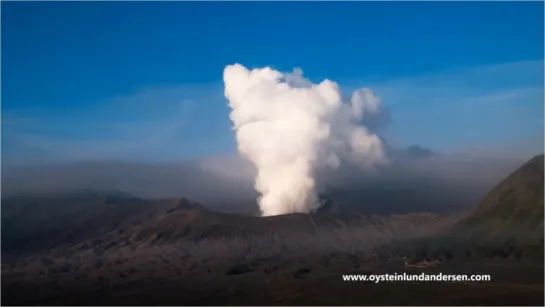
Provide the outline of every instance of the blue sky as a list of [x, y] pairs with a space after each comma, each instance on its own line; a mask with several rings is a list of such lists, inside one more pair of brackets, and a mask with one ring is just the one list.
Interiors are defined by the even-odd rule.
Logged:
[[300, 66], [307, 77], [316, 82], [328, 78], [336, 81], [348, 91], [361, 86], [371, 86], [391, 110], [392, 124], [385, 133], [389, 141], [400, 146], [418, 144], [445, 151], [474, 146], [530, 140], [536, 148], [543, 148], [543, 2], [434, 2], [402, 3], [398, 2], [290, 3], [238, 2], [234, 3], [144, 2], [2, 3], [2, 140], [3, 158], [16, 160], [55, 159], [76, 159], [83, 160], [114, 159], [168, 161], [234, 153], [236, 148], [221, 81], [223, 67], [237, 62], [250, 67], [271, 66], [284, 72]]

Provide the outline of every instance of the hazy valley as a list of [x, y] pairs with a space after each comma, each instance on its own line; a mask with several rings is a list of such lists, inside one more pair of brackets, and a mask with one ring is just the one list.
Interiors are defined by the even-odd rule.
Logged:
[[[88, 191], [37, 196], [14, 196], [2, 200], [2, 304], [85, 304], [90, 305], [113, 304], [315, 304], [494, 304], [542, 304], [543, 298], [543, 156], [538, 156], [523, 166], [489, 193], [472, 211], [456, 214], [415, 213], [394, 215], [358, 214], [344, 212], [341, 204], [323, 198], [324, 205], [315, 213], [261, 217], [215, 212], [187, 199], [144, 200], [122, 193]], [[405, 282], [375, 284], [342, 282], [341, 274], [375, 274], [404, 271], [467, 274], [491, 274], [491, 283], [415, 283]], [[419, 268], [410, 265], [424, 261], [438, 261], [439, 265]], [[394, 288], [397, 296], [385, 295]]]

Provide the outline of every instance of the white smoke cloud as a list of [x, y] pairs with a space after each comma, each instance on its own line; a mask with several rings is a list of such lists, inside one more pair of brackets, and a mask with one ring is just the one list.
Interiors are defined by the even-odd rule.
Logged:
[[364, 125], [365, 120], [379, 115], [382, 110], [381, 102], [369, 88], [356, 90], [348, 101], [343, 101], [342, 94], [337, 84], [327, 79], [316, 85], [304, 78], [302, 69], [295, 69], [293, 73], [285, 74], [268, 67], [250, 70], [239, 64], [226, 66], [224, 73], [225, 95], [232, 110], [230, 117], [234, 124], [239, 152], [255, 165], [257, 172], [255, 188], [261, 195], [258, 201], [263, 216], [276, 215], [297, 212], [311, 212], [319, 206], [317, 191], [316, 171], [327, 167], [336, 168], [346, 159], [366, 169], [387, 162], [382, 142], [376, 133]]

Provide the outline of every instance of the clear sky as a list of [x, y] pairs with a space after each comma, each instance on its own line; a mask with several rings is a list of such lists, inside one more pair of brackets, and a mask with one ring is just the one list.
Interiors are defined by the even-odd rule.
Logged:
[[271, 66], [284, 72], [300, 66], [307, 77], [316, 82], [327, 78], [338, 82], [348, 91], [361, 86], [371, 86], [391, 110], [392, 124], [385, 134], [392, 143], [407, 145], [418, 144], [440, 150], [450, 150], [484, 144], [538, 139], [537, 148], [543, 148], [543, 2], [427, 2], [411, 3], [389, 2], [300, 3], [280, 2], [191, 3], [187, 2], [90, 2], [2, 3], [1, 55], [2, 101], [2, 156], [11, 159], [128, 159], [163, 161], [233, 153], [236, 147], [222, 87], [222, 71], [225, 66], [237, 62], [249, 67]]

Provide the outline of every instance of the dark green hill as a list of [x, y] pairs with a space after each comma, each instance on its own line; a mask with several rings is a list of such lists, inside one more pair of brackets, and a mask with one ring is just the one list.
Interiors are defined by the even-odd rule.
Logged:
[[481, 202], [465, 219], [460, 222], [462, 225], [482, 228], [495, 233], [501, 233], [513, 230], [522, 235], [543, 235], [544, 207], [544, 155], [539, 155], [530, 160], [499, 184], [491, 191], [487, 194]]
[[404, 254], [413, 254], [412, 260], [444, 258], [446, 260], [457, 258], [485, 259], [492, 258], [507, 258], [516, 260], [529, 259], [539, 262], [543, 262], [544, 248], [543, 242], [544, 234], [544, 156], [540, 155], [533, 158], [510, 175], [489, 192], [478, 205], [450, 227], [435, 236], [423, 238], [400, 244], [396, 252]]

